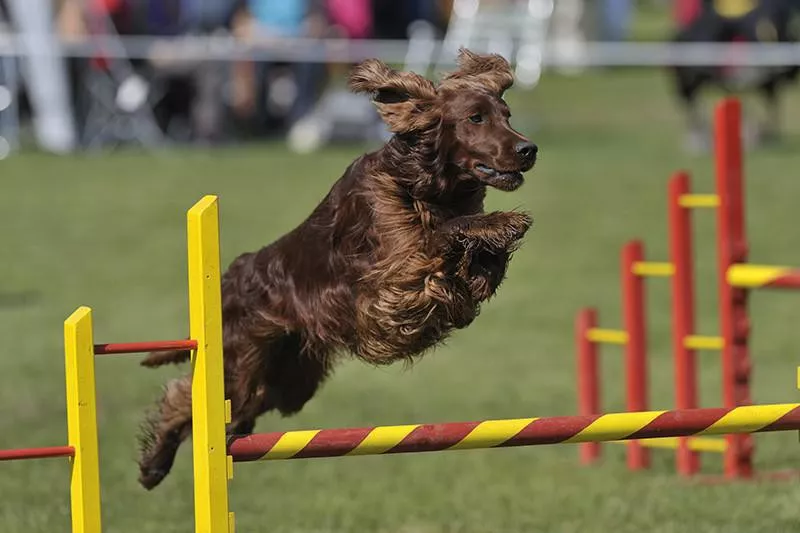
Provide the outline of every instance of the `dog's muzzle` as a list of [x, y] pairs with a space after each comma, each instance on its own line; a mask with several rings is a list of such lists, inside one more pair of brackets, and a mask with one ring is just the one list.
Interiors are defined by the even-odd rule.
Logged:
[[521, 171], [502, 171], [494, 169], [482, 164], [478, 164], [475, 168], [477, 170], [480, 180], [488, 185], [503, 191], [512, 191], [517, 189], [525, 182]]

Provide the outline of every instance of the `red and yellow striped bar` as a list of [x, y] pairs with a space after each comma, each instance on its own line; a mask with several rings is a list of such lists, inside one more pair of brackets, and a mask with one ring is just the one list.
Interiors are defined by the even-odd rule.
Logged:
[[699, 435], [703, 436], [793, 430], [800, 430], [800, 403], [743, 406], [731, 409], [717, 408], [619, 413], [598, 415], [517, 419], [454, 423], [314, 430], [267, 433], [229, 438], [228, 449], [235, 462], [345, 456], [424, 452], [570, 443], [632, 440]]
[[0, 461], [35, 459], [59, 457], [74, 457], [75, 453], [75, 449], [70, 446], [56, 446], [52, 447], [26, 448], [0, 450]]
[[730, 267], [727, 272], [727, 280], [730, 285], [737, 287], [750, 288], [769, 288], [800, 289], [800, 269], [781, 266], [774, 266], [747, 264], [735, 264]]

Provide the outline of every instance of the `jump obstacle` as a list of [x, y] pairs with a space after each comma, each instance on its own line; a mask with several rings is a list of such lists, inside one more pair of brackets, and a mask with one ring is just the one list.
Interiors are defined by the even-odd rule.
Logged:
[[[715, 435], [732, 435], [800, 429], [800, 403], [631, 412], [610, 414], [589, 413], [578, 416], [477, 421], [473, 422], [294, 431], [225, 437], [225, 424], [231, 421], [230, 402], [224, 398], [220, 282], [218, 198], [207, 195], [187, 212], [189, 312], [190, 340], [109, 344], [94, 344], [91, 308], [79, 307], [64, 323], [65, 359], [67, 390], [68, 445], [59, 447], [9, 450], [0, 451], [0, 460], [69, 457], [71, 464], [71, 516], [73, 533], [101, 533], [101, 511], [95, 388], [95, 357], [179, 348], [192, 350], [192, 436], [196, 533], [234, 533], [235, 517], [229, 510], [228, 483], [233, 477], [233, 462], [458, 450], [569, 443], [589, 443]], [[623, 333], [589, 329], [596, 338], [619, 338]]]
[[[669, 262], [650, 262], [644, 260], [644, 246], [640, 240], [627, 241], [621, 252], [622, 330], [599, 328], [596, 308], [585, 308], [578, 312], [575, 325], [579, 405], [579, 414], [588, 415], [600, 413], [599, 344], [615, 344], [624, 346], [626, 394], [626, 410], [642, 411], [649, 409], [644, 279], [663, 276], [671, 279], [672, 331], [675, 405], [677, 409], [693, 409], [698, 407], [696, 351], [721, 351], [722, 361], [723, 406], [730, 409], [751, 404], [750, 383], [752, 365], [748, 345], [750, 330], [748, 303], [749, 291], [757, 288], [800, 289], [800, 270], [787, 267], [748, 264], [748, 245], [745, 233], [741, 128], [741, 103], [735, 99], [725, 99], [715, 108], [715, 194], [692, 194], [688, 172], [678, 172], [669, 180], [668, 188]], [[731, 434], [724, 439], [688, 438], [627, 443], [627, 465], [632, 471], [649, 468], [649, 447], [677, 449], [676, 462], [679, 475], [694, 476], [700, 469], [699, 452], [724, 453], [724, 474], [726, 478], [750, 478], [753, 474], [754, 443], [748, 434]], [[718, 288], [720, 316], [720, 335], [698, 335], [695, 329], [695, 298], [691, 215], [694, 209], [714, 209], [717, 215]], [[583, 463], [594, 463], [600, 456], [600, 443], [589, 443], [581, 446], [580, 454]]]

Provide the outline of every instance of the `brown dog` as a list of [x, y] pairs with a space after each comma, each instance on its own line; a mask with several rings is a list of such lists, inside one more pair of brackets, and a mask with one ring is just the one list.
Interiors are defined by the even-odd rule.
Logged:
[[[418, 74], [394, 71], [378, 60], [368, 60], [355, 67], [349, 80], [352, 91], [371, 94], [381, 116], [395, 135], [385, 146], [354, 161], [314, 211], [300, 226], [270, 245], [235, 259], [221, 280], [226, 397], [232, 401], [232, 420], [228, 434], [252, 433], [257, 416], [274, 409], [287, 416], [300, 410], [330, 373], [337, 353], [348, 352], [369, 363], [385, 364], [412, 359], [444, 340], [452, 330], [467, 327], [479, 313], [479, 304], [492, 296], [504, 278], [510, 257], [532, 223], [528, 215], [518, 212], [483, 212], [483, 202], [487, 185], [509, 192], [523, 185], [522, 173], [534, 167], [538, 148], [509, 126], [509, 110], [501, 95], [514, 83], [509, 64], [498, 55], [477, 55], [462, 49], [458, 69], [436, 85]], [[140, 483], [149, 490], [168, 474], [180, 444], [191, 432], [190, 376], [169, 381], [159, 407], [143, 429]], [[189, 352], [151, 353], [142, 364], [152, 366], [188, 360]]]

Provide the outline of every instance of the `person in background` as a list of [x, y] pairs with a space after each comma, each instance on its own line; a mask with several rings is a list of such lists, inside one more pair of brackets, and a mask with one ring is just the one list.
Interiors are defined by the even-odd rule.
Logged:
[[[273, 125], [281, 130], [290, 127], [310, 111], [318, 97], [326, 76], [325, 64], [318, 62], [303, 62], [293, 63], [266, 61], [240, 61], [234, 65], [233, 96], [233, 106], [236, 113], [243, 118], [254, 116], [257, 128], [270, 130]], [[232, 23], [233, 33], [244, 40], [261, 40], [275, 38], [322, 38], [330, 31], [330, 24], [323, 0], [239, 0]]]
[[632, 4], [631, 0], [601, 0], [602, 4], [601, 25], [603, 29], [601, 36], [602, 40], [607, 41], [623, 41], [627, 39], [629, 31], [632, 8]]
[[20, 43], [24, 54], [21, 61], [22, 77], [31, 106], [34, 130], [39, 147], [44, 150], [59, 154], [72, 152], [78, 145], [78, 135], [72, 107], [66, 65], [55, 29], [53, 4], [51, 0], [7, 0], [6, 4], [11, 20], [12, 26], [20, 35]]

